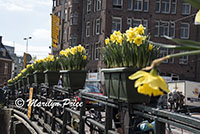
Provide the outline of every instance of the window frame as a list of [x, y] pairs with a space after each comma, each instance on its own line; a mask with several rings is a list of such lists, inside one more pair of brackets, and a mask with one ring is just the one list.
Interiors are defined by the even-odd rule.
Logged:
[[[97, 18], [99, 19], [96, 19], [95, 27], [95, 31], [96, 35], [99, 35], [101, 32], [101, 18]], [[97, 21], [99, 21], [99, 32], [97, 32], [98, 28], [97, 25]]]
[[116, 19], [120, 20], [120, 27], [119, 31], [122, 31], [122, 18], [120, 17], [112, 17], [112, 26], [111, 31], [112, 33], [117, 30], [113, 30], [113, 20], [115, 19], [118, 20]]
[[86, 37], [90, 37], [90, 30], [91, 32], [90, 27], [90, 21], [87, 21], [86, 24]]
[[[156, 21], [154, 22], [159, 24], [157, 25], [154, 24], [154, 29], [155, 27], [154, 33], [154, 37], [159, 37], [160, 33], [160, 21]], [[156, 35], [155, 35], [156, 26], [158, 28], [157, 32], [159, 33]]]
[[[134, 0], [134, 11], [143, 11], [143, 0]], [[138, 1], [141, 2], [141, 9], [139, 9], [137, 8], [136, 10], [135, 5]], [[136, 3], [135, 4], [135, 2], [136, 2]]]
[[182, 22], [181, 25], [184, 24], [188, 25], [188, 34], [187, 32], [188, 36], [186, 37], [181, 36], [182, 31], [181, 33], [181, 31], [182, 27], [180, 25], [180, 38], [183, 39], [189, 39], [190, 35], [190, 23]]
[[[176, 11], [177, 7], [177, 0], [175, 0], [175, 2], [172, 1], [174, 0], [171, 0], [171, 14], [176, 14], [177, 10]], [[172, 10], [172, 5], [175, 5], [175, 11], [173, 13]]]
[[[128, 0], [127, 4], [128, 4], [127, 6], [127, 10], [133, 10], [133, 0], [128, 1], [130, 0]], [[129, 6], [128, 5], [131, 5], [130, 9]], [[130, 4], [129, 3], [130, 1]]]
[[[95, 43], [95, 58], [94, 56], [95, 60], [99, 60], [100, 58], [99, 47], [100, 49], [100, 41], [99, 41]], [[98, 54], [99, 57], [97, 57], [97, 52]], [[97, 46], [98, 46], [98, 47], [97, 48]]]
[[[113, 1], [112, 2], [113, 8], [119, 8], [119, 9], [123, 8], [123, 0], [115, 0], [116, 1], [118, 2], [114, 3], [114, 0], [111, 0]], [[119, 1], [121, 1], [121, 4], [119, 4]]]
[[87, 0], [87, 13], [89, 14], [91, 11], [92, 0]]
[[[142, 19], [133, 19], [132, 24], [133, 28], [136, 27], [137, 27], [141, 24], [143, 24], [142, 21]], [[138, 21], [139, 22], [140, 20], [140, 24], [139, 25], [135, 26], [134, 23], [134, 21]]]
[[[162, 4], [165, 3], [165, 4], [168, 3], [163, 1], [165, 0], [162, 0], [161, 3], [161, 13], [168, 14], [170, 13], [171, 9], [171, 0], [169, 0], [169, 7], [168, 11], [164, 10], [166, 11], [163, 11]], [[165, 5], [165, 7], [166, 7], [166, 6]]]
[[[161, 11], [161, 1], [160, 0], [156, 0], [155, 5], [155, 11], [156, 13], [160, 13]], [[156, 6], [158, 3], [159, 7], [159, 10], [156, 10]]]
[[[179, 64], [186, 65], [187, 65], [189, 60], [189, 56], [187, 55], [185, 56], [180, 56], [179, 59]], [[182, 52], [186, 52], [184, 51], [179, 51]], [[186, 64], [185, 62], [186, 60]]]
[[[168, 55], [168, 48], [160, 48], [160, 57], [164, 57]], [[168, 59], [163, 61], [161, 62], [163, 63], [168, 63]], [[161, 53], [165, 52], [164, 53], [164, 54]]]
[[[189, 3], [183, 2], [182, 3], [182, 7], [181, 14], [184, 15], [190, 15], [191, 13], [191, 5]], [[188, 6], [189, 6], [189, 13], [183, 12], [183, 5]]]
[[[96, 11], [100, 11], [102, 8], [102, 0], [97, 0], [96, 5]], [[100, 2], [99, 6], [100, 5], [98, 10], [98, 5], [99, 1]]]
[[[176, 37], [176, 23], [172, 21], [170, 23], [170, 30], [169, 37], [174, 38]], [[173, 35], [174, 36], [171, 36], [172, 30], [172, 23], [174, 25], [173, 28], [174, 26]]]
[[[143, 8], [144, 12], [149, 12], [149, 0], [145, 0], [143, 2]], [[146, 4], [144, 4], [145, 2], [146, 1], [147, 1], [147, 10], [144, 9], [144, 5]]]
[[127, 27], [128, 28], [128, 29], [133, 26], [133, 19], [132, 18], [128, 18], [127, 16], [127, 26], [129, 25], [128, 23], [129, 23], [128, 21], [130, 20], [130, 22], [130, 27]]
[[[160, 37], [169, 36], [169, 23], [168, 21], [160, 21]], [[168, 28], [167, 35], [163, 34], [162, 36], [161, 33], [161, 28], [163, 24], [161, 23], [166, 23], [168, 26], [167, 25]], [[165, 27], [163, 25], [163, 33], [165, 33]]]

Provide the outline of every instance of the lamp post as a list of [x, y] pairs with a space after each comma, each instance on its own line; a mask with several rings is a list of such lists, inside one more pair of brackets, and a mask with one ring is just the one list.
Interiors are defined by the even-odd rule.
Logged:
[[28, 37], [23, 39], [26, 40], [26, 54], [28, 51], [28, 40], [31, 39], [32, 39], [32, 37]]

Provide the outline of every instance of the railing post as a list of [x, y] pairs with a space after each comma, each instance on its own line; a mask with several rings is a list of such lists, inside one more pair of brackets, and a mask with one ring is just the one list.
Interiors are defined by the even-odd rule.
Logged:
[[[55, 127], [56, 121], [55, 122], [56, 112], [56, 107], [53, 107], [52, 112], [52, 126], [51, 127], [53, 131], [55, 131]], [[56, 91], [53, 91], [53, 99], [56, 100], [56, 95], [57, 97]]]
[[106, 116], [105, 129], [104, 134], [108, 134], [108, 129], [109, 131], [112, 127], [112, 107], [109, 107], [107, 103], [105, 109], [106, 107]]
[[[69, 131], [66, 129], [66, 126], [68, 122], [68, 115], [69, 117], [68, 112], [66, 109], [66, 105], [64, 108], [63, 121], [62, 129], [61, 134], [65, 134]], [[69, 97], [67, 96], [69, 95], [65, 94], [65, 98]]]
[[81, 101], [83, 104], [81, 108], [80, 115], [80, 125], [79, 134], [85, 134], [85, 122], [83, 118], [84, 115], [85, 117], [85, 110], [86, 104], [85, 100], [86, 102], [85, 98], [82, 98], [81, 96]]
[[156, 118], [155, 121], [155, 134], [165, 134], [165, 123], [161, 122], [159, 122]]

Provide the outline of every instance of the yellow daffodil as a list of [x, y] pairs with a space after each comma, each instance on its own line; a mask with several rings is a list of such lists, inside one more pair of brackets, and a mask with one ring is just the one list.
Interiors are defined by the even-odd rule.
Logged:
[[144, 38], [145, 37], [139, 35], [135, 37], [134, 42], [137, 46], [140, 46], [141, 45]]
[[200, 10], [199, 10], [196, 15], [195, 20], [195, 25], [200, 25]]
[[83, 58], [85, 61], [87, 58], [87, 56], [84, 55]]
[[78, 52], [82, 52], [82, 50], [83, 50], [81, 45], [79, 45], [78, 48]]
[[74, 46], [71, 50], [71, 54], [74, 55], [77, 53], [77, 48], [75, 47]]
[[118, 36], [117, 39], [117, 44], [118, 42], [121, 46], [122, 44], [122, 38], [123, 40], [122, 36]]
[[137, 35], [136, 30], [135, 32], [135, 28], [128, 28], [130, 29], [126, 31], [126, 35], [127, 39], [128, 42], [132, 43], [134, 39]]
[[105, 38], [105, 43], [107, 46], [110, 42], [110, 39], [108, 38], [106, 40]]
[[130, 80], [133, 80], [138, 79], [135, 82], [135, 87], [138, 87], [138, 91], [139, 93], [149, 95], [149, 96], [154, 95], [154, 96], [163, 95], [163, 91], [164, 92], [168, 93], [169, 92], [168, 87], [166, 83], [163, 78], [158, 75], [156, 70], [154, 69], [152, 69], [150, 73], [148, 73], [144, 71], [139, 71], [134, 74], [130, 76], [129, 77]]
[[153, 45], [151, 44], [149, 44], [149, 50], [151, 51], [153, 49]]
[[139, 26], [139, 27], [136, 28], [136, 32], [141, 35], [145, 34], [144, 33], [144, 29], [145, 29], [141, 23]]

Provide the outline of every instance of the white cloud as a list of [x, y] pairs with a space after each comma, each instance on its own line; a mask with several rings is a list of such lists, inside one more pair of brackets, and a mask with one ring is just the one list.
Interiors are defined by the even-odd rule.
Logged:
[[50, 39], [51, 37], [51, 32], [48, 30], [41, 28], [37, 29], [35, 29], [32, 34], [34, 37], [34, 38], [39, 39], [45, 39], [43, 40], [47, 39]]
[[[39, 59], [49, 56], [47, 55], [52, 51], [47, 47], [49, 46], [43, 46], [39, 45], [41, 46], [36, 45], [32, 46], [34, 45], [30, 45], [29, 47], [28, 45], [28, 53], [32, 55], [33, 56], [31, 57], [36, 56], [38, 60]], [[13, 46], [15, 47], [15, 53], [19, 56], [23, 56], [23, 54], [26, 50], [26, 46], [24, 43], [24, 45], [12, 42], [13, 41], [2, 41], [4, 45]]]
[[33, 5], [28, 3], [23, 0], [5, 0], [7, 1], [0, 0], [0, 8], [5, 9], [9, 11], [32, 11], [33, 9]]
[[52, 1], [50, 0], [0, 0], [0, 8], [5, 9], [9, 11], [33, 11], [34, 8], [38, 6], [50, 6], [52, 5]]

